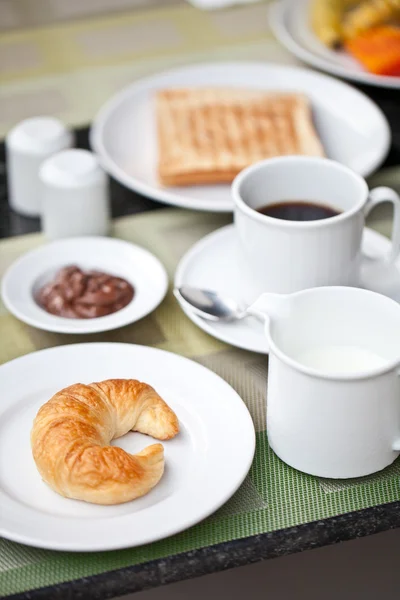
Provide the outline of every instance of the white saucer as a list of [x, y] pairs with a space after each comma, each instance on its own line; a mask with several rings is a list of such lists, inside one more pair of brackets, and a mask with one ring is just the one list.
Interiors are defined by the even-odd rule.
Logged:
[[[177, 355], [157, 349], [129, 344], [70, 344], [25, 355], [0, 367], [0, 535], [15, 542], [56, 550], [81, 551], [105, 551], [147, 544], [182, 531], [205, 518], [226, 502], [242, 483], [251, 465], [255, 448], [255, 434], [252, 419], [246, 406], [239, 396], [223, 379], [199, 364]], [[33, 420], [40, 406], [59, 390], [76, 382], [88, 383], [111, 378], [136, 378], [153, 386], [177, 414], [180, 422], [180, 433], [173, 439], [164, 443], [166, 469], [160, 483], [148, 494], [131, 502], [113, 506], [101, 506], [65, 498], [52, 491], [41, 479], [31, 454], [30, 435]], [[153, 443], [153, 439], [141, 434], [131, 432], [114, 442], [133, 454]]]
[[[216, 291], [244, 303], [257, 299], [251, 293], [251, 285], [243, 274], [239, 275], [237, 252], [236, 233], [233, 225], [228, 225], [208, 235], [195, 244], [180, 261], [175, 274], [175, 286], [187, 285]], [[389, 239], [366, 227], [364, 231], [363, 248], [364, 259], [362, 265], [361, 286], [382, 293], [400, 301], [400, 258], [395, 265], [383, 266], [375, 260], [387, 254], [390, 248]], [[267, 354], [269, 350], [262, 323], [252, 317], [236, 323], [221, 323], [208, 321], [194, 314], [190, 309], [181, 304], [181, 308], [190, 319], [202, 329], [214, 337], [233, 346], [255, 352]]]
[[345, 78], [359, 83], [395, 89], [400, 89], [400, 77], [396, 77], [376, 75], [368, 72], [354, 59], [346, 52], [332, 50], [323, 45], [313, 32], [310, 23], [311, 0], [278, 0], [272, 4], [269, 10], [269, 21], [272, 29], [279, 41], [291, 52], [301, 60], [317, 68], [337, 76]]
[[[110, 238], [88, 237], [60, 240], [47, 244], [24, 255], [10, 266], [3, 277], [1, 291], [3, 301], [8, 310], [23, 322], [40, 329], [53, 332], [73, 334], [84, 334], [107, 331], [121, 327], [139, 320], [154, 310], [164, 298], [168, 285], [168, 279], [165, 269], [158, 259], [145, 249], [127, 242]], [[33, 294], [43, 285], [51, 280], [60, 268], [74, 264], [84, 269], [96, 269], [124, 278], [132, 284], [135, 290], [134, 298], [129, 305], [117, 312], [103, 317], [90, 319], [78, 319], [62, 318], [48, 313], [37, 304]]]
[[163, 72], [134, 83], [111, 98], [100, 111], [93, 123], [90, 134], [90, 141], [103, 166], [114, 178], [127, 187], [154, 200], [189, 209], [218, 212], [233, 212], [233, 202], [229, 185], [206, 185], [182, 187], [165, 187], [159, 183], [157, 174], [158, 152], [156, 129], [155, 92], [161, 88], [219, 86], [240, 87], [273, 91], [299, 91], [307, 95], [311, 101], [315, 123], [328, 157], [344, 164], [366, 178], [375, 171], [383, 161], [389, 149], [391, 134], [387, 121], [381, 110], [368, 98], [357, 90], [340, 81], [310, 70], [260, 62], [228, 62], [192, 65]]

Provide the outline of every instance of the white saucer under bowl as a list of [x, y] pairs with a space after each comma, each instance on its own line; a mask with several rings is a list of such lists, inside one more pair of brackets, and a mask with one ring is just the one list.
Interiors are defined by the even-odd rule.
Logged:
[[[255, 435], [253, 423], [247, 407], [231, 386], [210, 370], [186, 358], [162, 350], [130, 344], [95, 343], [62, 346], [32, 353], [0, 366], [0, 535], [16, 542], [54, 550], [77, 551], [106, 551], [151, 543], [184, 530], [205, 518], [227, 501], [243, 482], [251, 465], [255, 448]], [[102, 506], [65, 498], [52, 491], [42, 480], [33, 459], [30, 446], [30, 432], [33, 420], [41, 405], [59, 390], [76, 382], [88, 383], [111, 378], [136, 378], [153, 386], [177, 414], [180, 424], [180, 432], [173, 440], [163, 442], [166, 468], [161, 481], [145, 496], [120, 505]], [[153, 438], [133, 432], [111, 442], [131, 453], [135, 453], [154, 442]]]
[[[244, 303], [254, 300], [250, 282], [246, 280], [246, 275], [240, 274], [237, 241], [234, 225], [228, 225], [208, 235], [195, 244], [180, 261], [175, 274], [175, 286], [187, 285], [216, 291]], [[365, 228], [363, 240], [363, 253], [364, 257], [361, 274], [361, 286], [379, 292], [400, 301], [400, 257], [395, 264], [383, 266], [381, 262], [375, 259], [380, 259], [389, 252], [390, 243], [387, 238], [369, 228]], [[211, 322], [196, 315], [185, 305], [181, 304], [181, 308], [190, 319], [203, 330], [212, 336], [233, 346], [255, 352], [267, 354], [269, 350], [262, 323], [253, 317], [234, 323]]]
[[[22, 256], [9, 267], [2, 280], [1, 293], [4, 304], [11, 313], [23, 322], [40, 329], [53, 332], [73, 334], [86, 334], [107, 331], [127, 325], [142, 318], [154, 310], [164, 298], [168, 287], [168, 279], [165, 269], [159, 260], [148, 251], [138, 246], [118, 239], [98, 237], [85, 237], [60, 240], [44, 245]], [[124, 308], [112, 314], [100, 318], [84, 319], [63, 318], [48, 313], [36, 303], [34, 295], [38, 288], [51, 280], [59, 269], [65, 266], [74, 264], [84, 269], [100, 270], [124, 278], [133, 285], [135, 292], [133, 300]]]

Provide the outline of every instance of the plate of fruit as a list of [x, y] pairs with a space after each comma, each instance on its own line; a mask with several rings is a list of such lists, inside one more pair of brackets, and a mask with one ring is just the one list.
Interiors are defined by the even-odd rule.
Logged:
[[278, 0], [270, 6], [270, 22], [272, 30], [283, 45], [299, 59], [317, 68], [341, 77], [366, 84], [392, 88], [400, 88], [400, 0]]

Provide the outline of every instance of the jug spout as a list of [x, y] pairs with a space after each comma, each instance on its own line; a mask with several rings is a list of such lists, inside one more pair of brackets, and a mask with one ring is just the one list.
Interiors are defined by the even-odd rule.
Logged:
[[264, 293], [251, 305], [248, 307], [247, 311], [251, 314], [259, 318], [273, 320], [281, 318], [288, 314], [289, 310], [289, 296], [287, 295], [270, 293]]

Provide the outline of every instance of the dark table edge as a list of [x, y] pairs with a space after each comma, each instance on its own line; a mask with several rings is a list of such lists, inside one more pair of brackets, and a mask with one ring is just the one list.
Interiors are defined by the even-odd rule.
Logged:
[[41, 600], [45, 599], [58, 600], [106, 600], [126, 594], [145, 590], [163, 585], [218, 572], [278, 557], [354, 539], [386, 531], [400, 526], [400, 501], [394, 502], [301, 525], [219, 544], [188, 552], [84, 578], [26, 592], [7, 596], [8, 600]]

